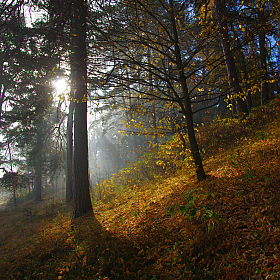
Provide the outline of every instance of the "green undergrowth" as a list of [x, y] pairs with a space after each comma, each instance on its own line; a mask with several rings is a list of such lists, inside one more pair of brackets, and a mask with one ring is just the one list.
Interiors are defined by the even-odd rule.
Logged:
[[50, 200], [39, 203], [28, 203], [11, 210], [0, 211], [0, 279], [7, 279], [130, 279], [146, 280], [167, 279], [280, 279], [280, 176], [279, 172], [280, 136], [280, 121], [279, 100], [274, 100], [271, 104], [254, 110], [247, 119], [239, 123], [235, 120], [217, 120], [210, 124], [200, 127], [197, 133], [207, 177], [205, 181], [198, 184], [189, 153], [182, 153], [182, 144], [179, 136], [175, 136], [171, 141], [158, 147], [151, 153], [143, 155], [140, 161], [126, 168], [101, 185], [102, 197], [93, 192], [94, 215], [88, 215], [72, 221], [72, 207], [59, 200]]

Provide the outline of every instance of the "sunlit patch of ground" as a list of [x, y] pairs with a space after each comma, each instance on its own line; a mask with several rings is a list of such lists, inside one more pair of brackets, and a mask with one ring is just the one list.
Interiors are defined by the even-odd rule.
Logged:
[[[205, 154], [205, 167], [208, 177], [205, 182], [198, 184], [194, 172], [187, 176], [185, 171], [171, 177], [148, 183], [138, 188], [132, 187], [117, 195], [111, 200], [104, 203], [100, 201], [94, 205], [94, 215], [89, 215], [72, 221], [71, 206], [58, 201], [42, 205], [27, 204], [12, 210], [0, 211], [0, 274], [3, 279], [66, 279], [140, 279], [144, 280], [163, 279], [280, 279], [280, 173], [279, 146], [280, 133], [278, 116], [273, 122], [259, 128], [255, 135], [242, 139], [226, 148], [220, 149], [210, 155]], [[195, 211], [191, 220], [189, 210]]]

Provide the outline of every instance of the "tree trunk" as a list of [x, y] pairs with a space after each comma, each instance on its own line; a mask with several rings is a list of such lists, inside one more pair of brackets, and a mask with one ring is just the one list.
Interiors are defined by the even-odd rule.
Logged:
[[13, 196], [14, 202], [14, 206], [17, 207], [16, 193], [16, 187], [14, 184], [13, 189]]
[[265, 2], [259, 1], [258, 2], [258, 18], [260, 31], [259, 34], [259, 48], [260, 52], [261, 72], [261, 105], [263, 105], [267, 104], [269, 100], [268, 86], [268, 82], [267, 57], [267, 53], [265, 41], [265, 24], [266, 26], [265, 17]]
[[232, 97], [235, 99], [236, 106], [236, 110], [239, 118], [243, 118], [244, 116], [248, 114], [248, 109], [245, 101], [240, 97], [241, 93], [239, 83], [239, 81], [236, 69], [234, 58], [231, 51], [229, 38], [228, 29], [226, 18], [227, 17], [224, 11], [224, 8], [221, 0], [214, 0], [215, 10], [218, 22], [220, 33], [220, 38], [225, 59], [226, 67], [227, 68], [229, 84]]
[[[5, 87], [4, 83], [1, 83], [0, 86], [0, 128], [2, 125], [2, 107], [4, 102], [5, 94]], [[3, 76], [3, 65], [4, 65], [3, 61], [1, 61], [0, 66], [0, 76], [1, 80], [5, 80]]]
[[243, 72], [243, 76], [244, 88], [247, 95], [246, 98], [247, 106], [249, 112], [251, 110], [253, 106], [253, 102], [252, 98], [251, 91], [248, 85], [248, 81], [249, 81], [247, 69], [245, 60], [245, 56], [242, 48], [240, 48], [239, 53], [240, 59], [240, 63], [242, 67]]
[[72, 8], [73, 9], [72, 22], [72, 39], [71, 43], [72, 59], [71, 69], [74, 86], [75, 98], [74, 129], [74, 209], [74, 218], [79, 217], [93, 210], [92, 209], [89, 186], [88, 169], [88, 150], [87, 127], [87, 66], [86, 61], [87, 57], [86, 48], [86, 2], [83, 0], [74, 0]]
[[[251, 91], [248, 85], [249, 79], [246, 64], [244, 52], [242, 47], [240, 47], [239, 51], [238, 51], [240, 59], [240, 63], [242, 67], [243, 72], [243, 76], [244, 88], [247, 95], [246, 99], [248, 111], [252, 111], [251, 110], [253, 106], [253, 103]], [[237, 35], [236, 34], [237, 41], [240, 46], [241, 46], [241, 43]], [[233, 29], [234, 31], [234, 28]]]
[[264, 105], [268, 103], [269, 99], [268, 88], [268, 84], [267, 80], [268, 80], [267, 61], [267, 53], [265, 45], [265, 34], [264, 30], [260, 30], [262, 31], [259, 34], [259, 45], [260, 51], [261, 71], [261, 86], [262, 84], [261, 91], [261, 105]]
[[41, 193], [42, 187], [42, 171], [41, 164], [38, 164], [40, 165], [36, 167], [36, 176], [35, 183], [34, 196], [34, 200], [37, 201], [42, 201]]
[[155, 99], [153, 99], [152, 102], [152, 115], [153, 123], [152, 127], [153, 125], [154, 135], [154, 144], [158, 144], [158, 136], [157, 129], [156, 114]]
[[190, 143], [191, 150], [195, 163], [198, 182], [200, 182], [206, 179], [206, 175], [203, 166], [196, 139], [195, 134], [193, 123], [193, 117], [190, 98], [186, 82], [186, 77], [184, 73], [184, 70], [181, 56], [181, 52], [179, 46], [179, 41], [178, 37], [176, 24], [173, 9], [173, 2], [174, 1], [170, 0], [170, 12], [173, 30], [176, 61], [176, 63], [178, 68], [180, 81], [182, 89], [183, 97], [183, 103], [180, 104], [184, 115], [185, 115], [187, 122], [188, 136]]
[[37, 201], [42, 201], [41, 195], [42, 187], [42, 165], [43, 157], [42, 152], [43, 146], [42, 123], [39, 122], [37, 129], [37, 133], [36, 138], [37, 136], [37, 141], [36, 146], [37, 144], [36, 151], [36, 158], [35, 177], [35, 181], [34, 200]]
[[[152, 126], [154, 133], [154, 144], [158, 144], [157, 133], [156, 113], [155, 104], [155, 99], [153, 96], [153, 76], [151, 71], [150, 70], [148, 74], [149, 76], [149, 88], [150, 98], [152, 99], [151, 106], [152, 122]], [[148, 66], [150, 69], [151, 61], [151, 54], [149, 49], [148, 51]]]
[[67, 157], [66, 176], [66, 202], [70, 202], [73, 198], [73, 118], [74, 104], [72, 100], [70, 100], [68, 117], [67, 124]]

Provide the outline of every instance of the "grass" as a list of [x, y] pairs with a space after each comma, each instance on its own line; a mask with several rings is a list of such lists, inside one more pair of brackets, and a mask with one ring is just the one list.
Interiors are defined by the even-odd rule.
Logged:
[[[162, 161], [155, 168], [155, 174], [148, 180], [142, 180], [138, 177], [138, 182], [125, 184], [124, 178], [128, 173], [131, 179], [132, 168], [118, 179], [122, 183], [117, 187], [109, 180], [102, 187], [111, 194], [103, 199], [94, 198], [94, 213], [72, 221], [72, 207], [61, 201], [50, 200], [41, 204], [30, 202], [13, 209], [0, 211], [0, 279], [9, 279], [154, 279], [280, 279], [280, 272], [280, 174], [279, 170], [280, 136], [280, 116], [278, 100], [253, 112], [249, 118], [240, 124], [235, 121], [220, 120], [199, 129], [199, 144], [203, 149], [204, 164], [208, 177], [205, 182], [197, 184], [196, 176], [189, 166], [170, 164], [166, 157], [162, 158], [155, 154], [145, 156], [146, 163], [137, 163], [137, 172], [152, 162], [154, 157]], [[174, 142], [167, 144], [169, 151], [177, 151]]]

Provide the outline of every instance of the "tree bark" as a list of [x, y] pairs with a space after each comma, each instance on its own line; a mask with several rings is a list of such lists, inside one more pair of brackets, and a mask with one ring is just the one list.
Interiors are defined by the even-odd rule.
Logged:
[[[151, 71], [148, 72], [149, 80], [149, 88], [150, 98], [152, 98], [151, 105], [152, 123], [152, 128], [154, 132], [154, 144], [158, 144], [157, 133], [156, 113], [155, 104], [155, 100], [153, 96], [153, 76]], [[148, 58], [147, 56], [148, 62], [149, 67], [150, 69], [151, 61], [151, 53], [150, 55], [151, 50], [148, 50]]]
[[34, 200], [37, 201], [42, 201], [42, 195], [41, 197], [42, 187], [42, 168], [40, 163], [36, 168], [36, 176], [35, 183], [34, 196]]
[[248, 111], [252, 111], [251, 110], [253, 107], [253, 102], [252, 98], [251, 89], [249, 87], [248, 82], [249, 84], [249, 79], [246, 65], [244, 51], [243, 53], [243, 49], [240, 49], [240, 62], [242, 66], [243, 70], [244, 88], [247, 95], [246, 99]]
[[259, 34], [259, 45], [260, 51], [261, 71], [261, 105], [264, 105], [268, 103], [269, 99], [268, 88], [268, 84], [267, 80], [268, 80], [267, 61], [267, 51], [265, 45], [265, 33], [263, 28]]
[[13, 189], [13, 196], [14, 202], [14, 206], [17, 207], [16, 193], [16, 187], [14, 184]]
[[72, 39], [71, 43], [72, 57], [72, 63], [71, 68], [74, 87], [75, 98], [74, 129], [74, 194], [74, 218], [79, 217], [93, 210], [92, 209], [89, 186], [88, 167], [88, 150], [87, 127], [87, 65], [86, 61], [87, 57], [86, 46], [86, 2], [83, 0], [73, 0], [72, 29]]
[[[4, 102], [5, 94], [5, 87], [4, 83], [1, 83], [0, 86], [0, 128], [2, 125], [2, 107]], [[5, 62], [1, 61], [0, 66], [0, 76], [1, 80], [4, 80], [3, 73], [3, 67], [4, 63]]]
[[[242, 76], [244, 84], [244, 88], [247, 95], [246, 98], [247, 105], [248, 111], [252, 111], [250, 110], [254, 107], [252, 97], [251, 91], [248, 84], [249, 80], [245, 57], [244, 52], [242, 47], [239, 48], [238, 52], [240, 60], [240, 63], [242, 67]], [[235, 36], [237, 40], [238, 45], [241, 46], [241, 43], [233, 27], [232, 30], [235, 34]]]
[[265, 42], [265, 23], [266, 25], [265, 18], [265, 2], [259, 1], [258, 2], [258, 20], [260, 32], [259, 33], [259, 48], [260, 52], [261, 72], [261, 105], [263, 105], [267, 104], [269, 100], [268, 84], [268, 80], [267, 59], [267, 52]]
[[226, 18], [226, 14], [225, 14], [223, 5], [221, 0], [214, 0], [214, 5], [220, 32], [220, 38], [223, 51], [225, 59], [226, 66], [228, 74], [229, 85], [232, 97], [235, 99], [236, 110], [239, 118], [243, 118], [244, 116], [248, 114], [248, 109], [246, 103], [240, 96], [241, 94], [237, 72], [233, 55], [232, 55], [229, 38], [228, 29]]
[[41, 192], [42, 194], [42, 162], [43, 158], [42, 154], [43, 144], [42, 133], [42, 129], [39, 124], [37, 128], [37, 138], [36, 157], [35, 177], [34, 201], [42, 201]]
[[184, 73], [184, 69], [181, 56], [181, 52], [179, 46], [179, 41], [176, 24], [173, 9], [173, 2], [174, 1], [170, 0], [170, 13], [171, 17], [174, 40], [176, 62], [178, 69], [179, 73], [179, 77], [182, 89], [183, 95], [183, 103], [180, 104], [184, 115], [185, 115], [187, 122], [188, 138], [189, 138], [192, 155], [195, 162], [197, 178], [199, 183], [200, 182], [206, 179], [206, 175], [203, 166], [196, 139], [195, 134], [193, 123], [193, 117], [190, 98], [186, 82], [186, 77]]
[[66, 176], [66, 202], [70, 202], [73, 198], [73, 120], [74, 104], [72, 100], [70, 100], [68, 117], [67, 124], [67, 137], [66, 135], [67, 141], [67, 157]]

